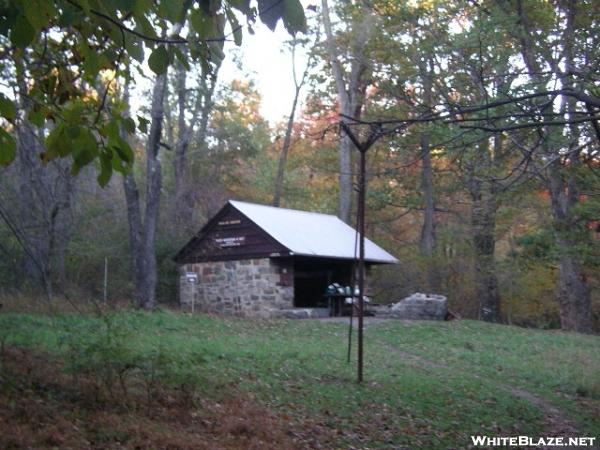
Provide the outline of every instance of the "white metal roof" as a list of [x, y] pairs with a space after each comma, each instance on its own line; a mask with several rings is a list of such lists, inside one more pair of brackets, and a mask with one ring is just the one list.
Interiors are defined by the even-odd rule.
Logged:
[[[356, 255], [358, 255], [358, 247], [356, 231], [337, 217], [332, 215], [269, 206], [230, 200], [229, 203], [249, 218], [275, 239], [295, 254], [300, 255], [351, 259], [355, 258], [355, 242], [356, 244]], [[391, 263], [399, 263], [396, 258], [368, 239], [365, 239], [365, 260], [372, 262]]]

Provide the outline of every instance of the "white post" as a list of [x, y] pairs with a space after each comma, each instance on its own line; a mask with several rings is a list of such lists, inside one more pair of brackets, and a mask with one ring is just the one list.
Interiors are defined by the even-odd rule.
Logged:
[[107, 295], [108, 275], [108, 261], [107, 257], [105, 257], [104, 264], [104, 270], [103, 299], [104, 303], [108, 302], [107, 301]]
[[196, 288], [196, 283], [193, 284], [192, 301], [192, 315], [194, 314], [195, 306], [195, 297], [197, 286]]

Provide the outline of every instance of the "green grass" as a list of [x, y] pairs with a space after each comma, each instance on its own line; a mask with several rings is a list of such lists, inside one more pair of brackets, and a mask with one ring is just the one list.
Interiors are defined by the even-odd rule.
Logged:
[[175, 384], [190, 380], [198, 385], [203, 395], [216, 397], [238, 390], [250, 392], [263, 402], [303, 426], [319, 425], [334, 430], [340, 447], [383, 448], [400, 445], [423, 448], [465, 447], [470, 445], [470, 434], [547, 436], [542, 421], [542, 411], [506, 390], [507, 385], [523, 388], [557, 405], [578, 424], [585, 436], [600, 436], [600, 419], [576, 400], [583, 395], [587, 404], [600, 404], [600, 338], [591, 336], [532, 330], [467, 321], [444, 323], [404, 323], [396, 321], [367, 326], [365, 333], [365, 383], [359, 386], [355, 381], [355, 364], [346, 363], [347, 324], [310, 321], [269, 321], [184, 315], [170, 312], [152, 313], [122, 312], [106, 318], [70, 315], [54, 316], [6, 314], [0, 316], [0, 337], [7, 344], [43, 349], [69, 360], [92, 361], [87, 353], [73, 353], [74, 349], [90, 349], [89, 336], [113, 334], [119, 336], [111, 350], [115, 356], [144, 362], [166, 357], [170, 362], [162, 366], [160, 376]]

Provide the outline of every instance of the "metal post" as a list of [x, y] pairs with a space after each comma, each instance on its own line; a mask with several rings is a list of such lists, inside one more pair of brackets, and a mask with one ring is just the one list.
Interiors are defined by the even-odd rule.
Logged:
[[372, 126], [368, 137], [366, 141], [361, 143], [358, 139], [352, 132], [348, 124], [343, 121], [340, 124], [343, 131], [347, 134], [358, 150], [360, 154], [359, 189], [357, 213], [359, 234], [359, 287], [358, 310], [357, 314], [358, 318], [358, 374], [357, 379], [360, 384], [363, 380], [363, 328], [364, 306], [364, 287], [365, 265], [365, 212], [366, 182], [366, 154], [369, 149], [378, 139], [381, 135], [381, 125]]
[[364, 243], [365, 227], [365, 202], [366, 180], [366, 152], [359, 148], [360, 152], [359, 194], [358, 199], [359, 229], [359, 262], [358, 285], [359, 289], [358, 308], [358, 370], [357, 379], [360, 384], [363, 380], [363, 328], [364, 306], [364, 271], [365, 247]]

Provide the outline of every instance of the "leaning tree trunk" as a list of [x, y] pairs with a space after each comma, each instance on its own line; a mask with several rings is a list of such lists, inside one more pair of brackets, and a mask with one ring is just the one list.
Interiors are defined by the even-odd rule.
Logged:
[[281, 198], [283, 193], [285, 168], [289, 151], [291, 144], [291, 137], [293, 129], [295, 114], [300, 92], [300, 88], [296, 87], [291, 110], [286, 129], [283, 145], [279, 156], [275, 187], [272, 205], [276, 207], [280, 207]]

